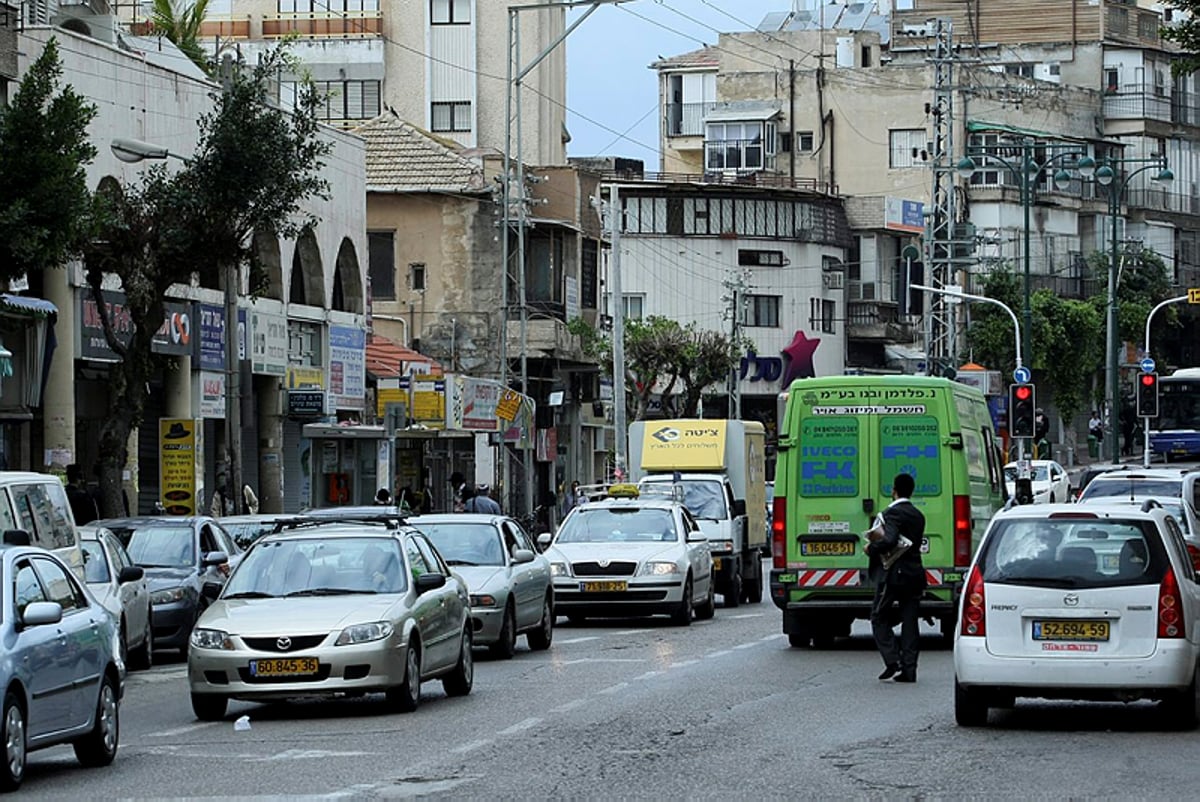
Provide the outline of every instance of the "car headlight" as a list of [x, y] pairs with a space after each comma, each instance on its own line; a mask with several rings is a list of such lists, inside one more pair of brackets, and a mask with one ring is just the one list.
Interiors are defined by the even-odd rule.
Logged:
[[471, 594], [469, 600], [470, 607], [495, 607], [497, 603], [495, 597], [489, 594]]
[[572, 576], [569, 565], [563, 562], [552, 562], [550, 565], [552, 576]]
[[342, 631], [335, 642], [336, 646], [355, 644], [368, 642], [388, 638], [393, 633], [393, 627], [389, 622], [378, 621], [369, 623], [350, 626]]
[[682, 573], [677, 564], [673, 562], [665, 562], [659, 561], [644, 563], [639, 571], [639, 575], [644, 576], [651, 576], [674, 575]]
[[202, 628], [194, 628], [190, 636], [190, 643], [193, 648], [223, 650], [233, 650], [234, 647], [228, 633], [219, 630]]
[[163, 605], [182, 600], [187, 597], [187, 589], [183, 586], [155, 591], [151, 593], [150, 600], [151, 605]]

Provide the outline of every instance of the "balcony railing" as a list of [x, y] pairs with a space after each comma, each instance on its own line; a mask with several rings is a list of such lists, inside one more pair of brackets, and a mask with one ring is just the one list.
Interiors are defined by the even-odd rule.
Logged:
[[[1172, 122], [1174, 115], [1172, 100], [1166, 88], [1143, 84], [1123, 86], [1114, 92], [1106, 91], [1104, 96], [1103, 111], [1105, 119], [1148, 119]], [[1190, 114], [1195, 115], [1197, 110], [1192, 109]]]
[[200, 38], [248, 39], [251, 34], [250, 19], [249, 15], [211, 15], [205, 17], [201, 24], [199, 34]]
[[901, 318], [896, 302], [877, 301], [851, 301], [847, 303], [847, 337], [857, 340], [875, 340], [906, 341], [911, 339], [913, 334], [913, 325], [909, 320]]
[[667, 136], [673, 137], [680, 136], [703, 136], [705, 132], [704, 125], [704, 117], [716, 108], [718, 104], [713, 102], [688, 103], [668, 103], [666, 109], [666, 124]]
[[262, 22], [264, 38], [279, 38], [292, 34], [315, 37], [378, 37], [382, 35], [382, 12], [378, 10], [330, 13], [308, 12], [285, 13], [264, 16]]
[[701, 174], [691, 173], [663, 173], [620, 171], [605, 171], [601, 173], [601, 181], [608, 181], [683, 184], [723, 184], [733, 186], [755, 186], [779, 189], [792, 189], [831, 194], [837, 194], [837, 187], [812, 178], [794, 177], [768, 172], [754, 172], [738, 174], [715, 171]]

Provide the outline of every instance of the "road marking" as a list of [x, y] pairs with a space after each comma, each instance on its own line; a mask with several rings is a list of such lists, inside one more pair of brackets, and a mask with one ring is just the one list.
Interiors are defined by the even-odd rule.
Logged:
[[584, 698], [571, 701], [550, 709], [550, 713], [562, 713], [577, 709], [584, 706], [588, 703], [588, 699]]
[[599, 640], [600, 636], [589, 636], [585, 637], [581, 637], [562, 640], [562, 639], [555, 641], [561, 645], [579, 643], [590, 641]]
[[765, 613], [744, 613], [746, 614], [730, 615], [724, 615], [721, 617], [735, 620], [738, 619], [745, 619], [763, 617]]
[[741, 650], [752, 648], [758, 644], [758, 642], [750, 642], [736, 645], [732, 649]]
[[621, 682], [595, 692], [598, 695], [606, 695], [616, 693], [629, 686], [629, 682]]
[[660, 675], [664, 672], [660, 671], [652, 670], [644, 673], [632, 679], [632, 681], [638, 681], [652, 678]]
[[632, 635], [641, 634], [651, 631], [647, 629], [632, 629], [630, 630], [618, 631], [611, 633], [614, 635]]
[[503, 730], [499, 731], [496, 735], [503, 736], [512, 735], [533, 728], [542, 722], [541, 718], [532, 717], [534, 718], [528, 718]]
[[576, 658], [578, 659], [568, 660], [558, 664], [562, 666], [595, 663], [624, 663], [647, 662], [648, 658]]
[[451, 749], [451, 752], [458, 754], [463, 754], [489, 745], [492, 743], [492, 739], [482, 739], [480, 740], [475, 740]]
[[172, 729], [150, 733], [143, 737], [155, 738], [172, 737], [197, 730], [215, 726], [217, 722], [198, 722]]
[[715, 658], [725, 656], [732, 653], [732, 650], [722, 650], [711, 653], [705, 656], [708, 658]]
[[362, 751], [337, 751], [314, 749], [291, 749], [271, 755], [243, 758], [249, 762], [273, 762], [295, 760], [319, 760], [329, 758], [366, 756], [374, 753]]
[[692, 660], [687, 660], [673, 663], [668, 667], [672, 669], [680, 668], [696, 664], [699, 660], [694, 659]]

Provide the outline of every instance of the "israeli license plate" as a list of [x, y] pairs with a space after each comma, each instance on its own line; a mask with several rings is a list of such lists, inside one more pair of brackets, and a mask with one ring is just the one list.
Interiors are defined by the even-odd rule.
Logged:
[[801, 541], [801, 556], [853, 556], [856, 552], [856, 542], [845, 540], [835, 541], [817, 540], [811, 541]]
[[309, 676], [318, 673], [319, 665], [317, 658], [306, 657], [298, 658], [276, 658], [253, 660], [249, 662], [249, 671], [252, 676], [259, 677]]
[[1108, 641], [1110, 637], [1110, 622], [1103, 620], [1036, 620], [1032, 622], [1033, 640], [1044, 641]]
[[623, 592], [627, 590], [627, 582], [623, 580], [619, 581], [592, 581], [580, 583], [580, 591], [586, 593], [611, 592]]

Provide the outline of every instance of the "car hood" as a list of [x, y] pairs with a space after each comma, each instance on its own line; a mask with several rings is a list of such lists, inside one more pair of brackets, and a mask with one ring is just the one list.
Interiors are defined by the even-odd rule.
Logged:
[[354, 624], [392, 619], [392, 609], [401, 597], [393, 594], [372, 596], [356, 595], [291, 598], [219, 600], [202, 614], [196, 626], [220, 630], [241, 636], [263, 636], [276, 635], [285, 630], [317, 633], [338, 630]]
[[463, 566], [459, 565], [453, 567], [453, 571], [464, 581], [471, 592], [483, 590], [491, 583], [504, 584], [505, 573], [503, 567], [497, 566]]
[[159, 590], [177, 587], [183, 585], [190, 584], [188, 580], [196, 576], [196, 570], [189, 568], [145, 568], [144, 572], [148, 587], [151, 592]]
[[611, 560], [609, 561], [633, 561], [642, 562], [658, 558], [674, 561], [678, 555], [679, 543], [572, 543], [557, 545], [553, 549], [567, 562]]

